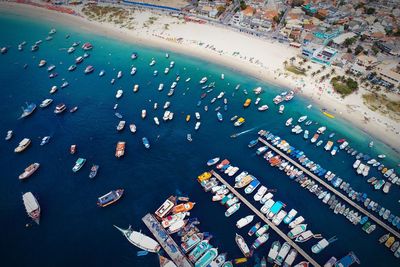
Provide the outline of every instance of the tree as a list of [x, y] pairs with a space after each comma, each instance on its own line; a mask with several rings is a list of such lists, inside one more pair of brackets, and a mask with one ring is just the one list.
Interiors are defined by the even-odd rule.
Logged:
[[375, 9], [371, 7], [366, 9], [366, 14], [371, 15], [375, 13]]
[[241, 0], [240, 2], [240, 6], [241, 10], [243, 10], [247, 8], [247, 6], [244, 0]]
[[335, 74], [336, 70], [333, 68], [332, 67], [331, 72], [332, 75]]
[[218, 6], [217, 9], [219, 14], [223, 14], [221, 13], [225, 12], [226, 8], [225, 7], [221, 5], [222, 6]]
[[326, 66], [324, 64], [322, 67], [322, 70], [325, 70], [326, 68]]
[[349, 38], [345, 39], [344, 43], [342, 44], [346, 47], [348, 47], [353, 44], [356, 40], [356, 38], [352, 37], [353, 38]]
[[286, 67], [288, 63], [286, 59], [283, 63], [285, 67]]
[[364, 50], [363, 47], [362, 48], [359, 44], [355, 49], [354, 54], [357, 55], [359, 54]]
[[292, 66], [294, 61], [295, 61], [295, 57], [291, 57], [290, 60]]

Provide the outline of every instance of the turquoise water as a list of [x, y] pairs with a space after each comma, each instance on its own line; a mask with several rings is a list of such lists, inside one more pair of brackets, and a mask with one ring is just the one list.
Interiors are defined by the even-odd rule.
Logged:
[[[129, 225], [148, 233], [140, 220], [145, 213], [154, 211], [169, 195], [178, 191], [187, 194], [197, 203], [192, 214], [200, 219], [202, 230], [212, 232], [214, 237], [210, 242], [222, 252], [227, 252], [230, 259], [242, 256], [234, 241], [235, 231], [244, 236], [249, 244], [254, 241], [246, 236], [247, 228], [239, 230], [235, 227], [236, 220], [250, 212], [244, 208], [230, 218], [223, 217], [224, 208], [211, 200], [211, 195], [202, 191], [195, 179], [198, 174], [206, 170], [205, 162], [213, 156], [228, 157], [234, 164], [256, 176], [267, 186], [278, 190], [274, 198], [287, 204], [288, 209], [295, 208], [306, 218], [309, 228], [327, 238], [335, 235], [340, 239], [315, 257], [321, 264], [333, 256], [339, 258], [353, 250], [365, 266], [394, 266], [398, 264], [390, 251], [376, 241], [384, 233], [380, 228], [368, 236], [358, 227], [353, 226], [342, 217], [337, 216], [312, 196], [255, 155], [255, 151], [247, 149], [247, 143], [256, 137], [257, 130], [262, 128], [273, 131], [307, 153], [310, 157], [347, 180], [358, 190], [366, 192], [375, 200], [399, 214], [398, 187], [393, 186], [389, 195], [374, 191], [351, 168], [354, 159], [343, 152], [333, 158], [320, 147], [316, 148], [299, 136], [293, 136], [283, 124], [289, 118], [306, 114], [313, 120], [328, 127], [328, 132], [336, 131], [335, 139], [346, 138], [358, 150], [374, 155], [384, 153], [388, 155], [384, 165], [394, 166], [400, 157], [377, 139], [373, 150], [367, 147], [372, 137], [356, 129], [349, 123], [339, 119], [331, 120], [321, 114], [317, 105], [310, 110], [306, 109], [309, 101], [297, 96], [286, 107], [284, 115], [279, 115], [271, 99], [283, 88], [261, 82], [218, 65], [170, 52], [170, 59], [165, 58], [165, 51], [152, 49], [74, 30], [70, 28], [1, 13], [0, 26], [2, 37], [0, 46], [10, 46], [9, 53], [0, 57], [0, 80], [3, 103], [0, 107], [0, 134], [12, 128], [15, 134], [10, 142], [0, 141], [0, 163], [4, 166], [0, 181], [0, 228], [3, 234], [0, 242], [3, 262], [8, 266], [39, 266], [64, 266], [89, 264], [95, 266], [157, 266], [157, 256], [136, 257], [136, 250], [112, 225], [125, 226]], [[42, 208], [41, 225], [25, 228], [25, 223], [31, 223], [25, 212], [21, 199], [21, 192], [31, 191], [37, 196]], [[69, 56], [65, 51], [74, 41], [89, 41], [95, 46], [90, 56], [72, 73], [66, 69], [83, 50], [79, 49]], [[125, 188], [125, 195], [116, 205], [103, 209], [96, 208], [97, 197], [109, 191], [121, 187]], [[260, 103], [271, 106], [267, 112], [259, 113], [254, 106], [245, 110], [241, 106], [247, 97], [255, 98], [251, 90], [260, 85], [266, 90]], [[47, 109], [39, 109], [27, 119], [17, 120], [21, 112], [20, 106], [29, 101], [39, 104], [44, 98], [54, 98], [54, 103]], [[126, 129], [118, 134], [115, 128], [118, 122], [113, 109], [115, 103], [119, 104], [118, 110], [128, 123], [136, 123], [138, 130], [134, 136]], [[195, 106], [202, 92], [198, 82], [204, 76], [217, 83], [214, 91], [205, 98], [200, 108]], [[224, 90], [229, 101], [229, 111], [221, 111], [225, 119], [222, 123], [218, 122], [214, 110], [219, 104], [223, 110], [223, 102], [210, 103], [211, 98], [216, 96]], [[155, 115], [161, 120], [164, 111], [160, 109], [167, 100], [171, 102], [170, 110], [175, 113], [173, 121], [156, 126], [152, 119]], [[21, 182], [16, 177], [32, 162], [41, 162], [40, 170], [27, 181]], [[49, 79], [46, 69], [36, 67], [41, 58], [57, 66], [58, 78]], [[63, 101], [68, 107], [79, 106], [79, 110], [72, 114], [66, 112], [58, 117], [53, 112], [55, 105]], [[23, 137], [30, 137], [33, 143], [27, 151], [17, 155], [12, 151]], [[118, 160], [114, 156], [116, 143], [121, 140], [127, 141], [126, 156]], [[238, 130], [228, 120], [235, 114], [245, 117], [247, 122]], [[89, 160], [79, 173], [74, 174], [71, 169], [79, 156]], [[256, 257], [266, 255], [271, 243], [278, 238], [270, 232], [270, 240], [256, 252]], [[50, 96], [49, 91], [52, 85], [60, 86], [64, 77], [71, 85]], [[169, 86], [175, 79], [177, 72], [181, 77], [173, 97], [167, 97]], [[93, 180], [88, 179], [90, 164], [100, 164], [99, 175]], [[201, 113], [201, 129], [194, 132], [194, 114], [197, 110]], [[57, 27], [58, 31], [50, 43], [44, 40], [51, 27]], [[256, 129], [235, 139], [228, 137], [233, 133], [256, 127]], [[30, 45], [39, 39], [44, 41], [36, 53], [30, 52]], [[85, 76], [82, 71], [89, 63], [96, 68], [95, 73]], [[120, 69], [125, 75], [113, 85], [109, 82]], [[52, 135], [51, 142], [41, 148], [40, 141], [44, 135]], [[167, 76], [163, 72], [172, 59], [176, 65]], [[141, 140], [146, 135], [152, 146], [150, 150], [145, 149]], [[78, 144], [77, 155], [69, 155], [70, 144]], [[120, 87], [125, 92], [120, 100], [115, 100], [115, 93]], [[22, 53], [16, 47], [24, 39], [28, 44]], [[308, 253], [315, 241], [309, 241], [302, 246]], [[237, 84], [249, 92], [248, 96], [234, 89]], [[129, 75], [132, 63], [139, 70], [135, 76]], [[140, 57], [133, 62], [129, 55], [135, 50]], [[158, 62], [152, 69], [148, 64], [153, 56]], [[142, 109], [147, 109], [147, 118], [143, 121], [140, 116]], [[140, 85], [139, 92], [135, 94], [131, 91], [135, 83]], [[192, 133], [193, 143], [187, 143], [186, 133]], [[106, 75], [100, 78], [97, 74], [102, 69], [106, 69]], [[160, 82], [165, 84], [162, 92], [156, 91]], [[193, 119], [188, 123], [184, 119], [189, 112]], [[153, 111], [153, 102], [158, 102], [159, 110]], [[159, 76], [153, 77], [153, 69], [159, 70]], [[320, 126], [312, 125], [310, 135]], [[209, 106], [209, 111], [204, 113], [204, 102]], [[225, 80], [220, 80], [220, 73], [225, 73]], [[187, 77], [191, 77], [190, 83], [183, 83]], [[72, 35], [69, 39], [64, 38], [67, 33]], [[252, 259], [247, 266], [253, 266]]]

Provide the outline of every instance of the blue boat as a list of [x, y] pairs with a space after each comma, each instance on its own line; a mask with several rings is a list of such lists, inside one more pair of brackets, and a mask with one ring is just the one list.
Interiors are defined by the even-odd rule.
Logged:
[[285, 205], [285, 204], [280, 201], [276, 201], [278, 202], [275, 202], [273, 206], [271, 208], [268, 214], [268, 218], [270, 219], [278, 213]]
[[256, 144], [257, 146], [258, 140], [259, 139], [253, 139], [255, 140], [251, 140], [248, 145], [249, 148], [251, 148], [255, 146]]
[[29, 103], [31, 104], [27, 104], [26, 108], [22, 107], [23, 112], [20, 117], [21, 118], [27, 117], [27, 116], [31, 115], [36, 108], [36, 104], [34, 103]]
[[360, 263], [360, 262], [356, 255], [355, 256], [354, 252], [350, 252], [350, 253], [341, 259], [339, 260], [335, 263], [335, 267], [348, 267], [355, 263], [361, 264]]
[[360, 221], [359, 223], [362, 225], [364, 225], [368, 220], [369, 219], [368, 216], [364, 216]]
[[223, 172], [231, 166], [232, 165], [227, 164], [223, 166], [220, 171]]
[[148, 254], [148, 251], [138, 251], [137, 254], [137, 256], [144, 256]]
[[197, 108], [198, 107], [201, 105], [202, 101], [200, 99], [197, 104]]
[[145, 148], [149, 149], [150, 148], [150, 144], [147, 138], [145, 137], [143, 137], [142, 139], [143, 145], [144, 143]]
[[223, 121], [223, 117], [221, 113], [219, 112], [218, 111], [217, 116], [218, 119], [221, 123]]

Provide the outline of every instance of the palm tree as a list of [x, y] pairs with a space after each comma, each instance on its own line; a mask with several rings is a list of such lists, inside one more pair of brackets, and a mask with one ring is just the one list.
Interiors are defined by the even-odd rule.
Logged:
[[331, 72], [332, 75], [335, 74], [336, 70], [333, 68], [332, 67]]
[[285, 67], [286, 67], [288, 63], [286, 59], [283, 63]]
[[308, 64], [307, 69], [311, 69], [311, 66], [309, 65]]
[[293, 61], [295, 61], [295, 57], [291, 57], [290, 59], [291, 65], [293, 65]]
[[326, 66], [324, 64], [322, 67], [322, 70], [325, 70], [326, 68]]

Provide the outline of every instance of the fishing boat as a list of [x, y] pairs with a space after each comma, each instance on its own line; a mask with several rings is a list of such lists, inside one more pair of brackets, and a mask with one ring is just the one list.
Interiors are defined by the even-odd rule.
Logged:
[[124, 156], [125, 150], [125, 142], [121, 141], [120, 141], [117, 143], [115, 155], [117, 158], [123, 157], [121, 156]]
[[34, 163], [30, 165], [26, 168], [25, 169], [23, 173], [19, 175], [19, 179], [21, 180], [25, 179], [29, 177], [34, 173], [35, 173], [40, 166], [40, 164], [38, 163]]
[[120, 231], [126, 238], [130, 243], [139, 248], [145, 251], [150, 252], [157, 253], [160, 249], [161, 247], [158, 242], [157, 242], [153, 239], [145, 235], [140, 232], [134, 231], [130, 228], [132, 227], [130, 225], [128, 229], [123, 229], [115, 225], [113, 226]]
[[73, 172], [77, 172], [78, 171], [82, 168], [86, 161], [86, 159], [82, 158], [78, 158], [73, 168], [72, 169]]
[[118, 190], [113, 190], [102, 196], [98, 198], [97, 205], [100, 207], [105, 207], [114, 203], [119, 200], [122, 196], [124, 192], [124, 189], [116, 189]]
[[34, 112], [36, 108], [36, 104], [34, 103], [29, 103], [31, 104], [27, 104], [26, 108], [22, 107], [22, 111], [23, 111], [20, 117], [21, 118], [19, 119], [24, 118], [30, 115]]
[[28, 216], [38, 224], [40, 223], [40, 219], [41, 211], [40, 206], [37, 200], [34, 195], [30, 192], [25, 192], [22, 197], [25, 208], [28, 215]]
[[96, 176], [99, 168], [99, 165], [92, 165], [89, 175], [89, 178], [92, 179]]
[[22, 152], [31, 144], [31, 140], [29, 138], [25, 138], [23, 139], [22, 139], [20, 143], [18, 145], [14, 150], [14, 152], [18, 153]]
[[236, 235], [235, 240], [239, 248], [245, 257], [247, 258], [251, 257], [251, 252], [243, 237], [240, 235], [236, 233]]

